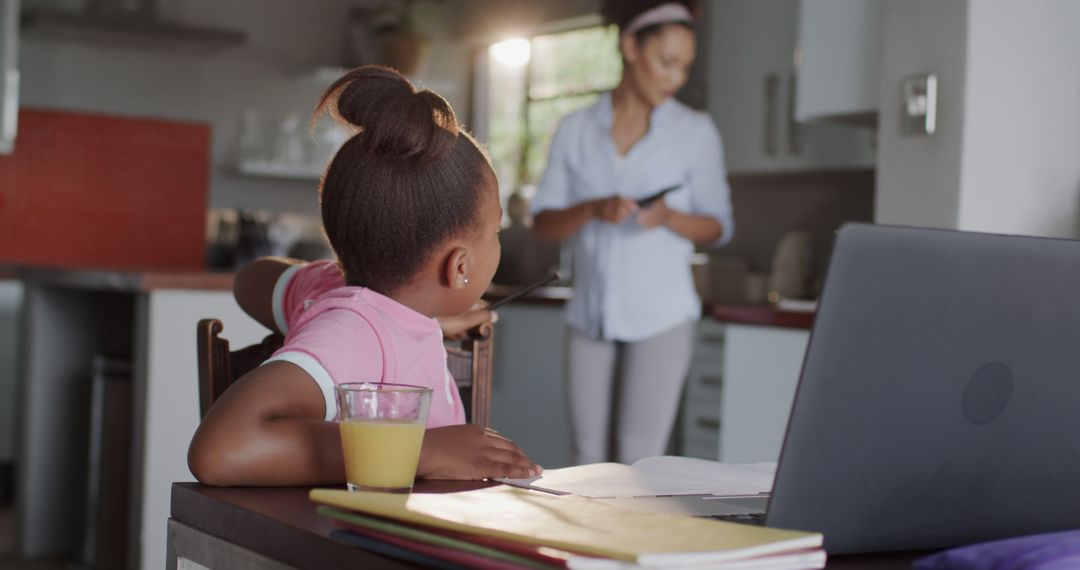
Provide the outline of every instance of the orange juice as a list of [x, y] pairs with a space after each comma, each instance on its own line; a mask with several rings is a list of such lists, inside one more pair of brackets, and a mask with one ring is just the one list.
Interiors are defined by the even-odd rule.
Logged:
[[377, 490], [409, 490], [413, 484], [426, 425], [414, 421], [392, 420], [365, 420], [361, 421], [343, 421], [339, 422], [347, 478], [350, 488], [355, 487]]

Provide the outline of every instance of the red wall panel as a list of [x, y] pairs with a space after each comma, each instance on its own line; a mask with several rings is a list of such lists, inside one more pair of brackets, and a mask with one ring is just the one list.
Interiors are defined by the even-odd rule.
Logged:
[[17, 234], [14, 230], [15, 176], [15, 158], [9, 155], [0, 155], [0, 261], [14, 259], [17, 246], [15, 240]]
[[[24, 109], [20, 114], [14, 161], [14, 202], [0, 209], [0, 220], [5, 210], [11, 211], [14, 236], [7, 250], [0, 244], [0, 256], [17, 262], [47, 265], [137, 269], [200, 269], [204, 268], [205, 213], [207, 205], [210, 152], [210, 128], [206, 124], [107, 116], [68, 112]], [[0, 189], [11, 164], [0, 161]]]

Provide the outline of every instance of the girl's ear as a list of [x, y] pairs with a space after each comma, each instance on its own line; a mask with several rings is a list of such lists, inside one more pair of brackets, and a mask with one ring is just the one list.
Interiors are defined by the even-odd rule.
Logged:
[[638, 44], [634, 34], [625, 34], [620, 37], [619, 44], [621, 53], [625, 62], [632, 63], [638, 59]]
[[469, 266], [469, 257], [467, 248], [459, 246], [455, 246], [446, 254], [442, 276], [445, 284], [452, 289], [462, 289], [468, 284]]

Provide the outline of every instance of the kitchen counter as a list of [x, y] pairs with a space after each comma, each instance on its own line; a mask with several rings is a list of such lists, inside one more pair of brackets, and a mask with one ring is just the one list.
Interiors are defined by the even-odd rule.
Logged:
[[[796, 311], [780, 309], [773, 305], [766, 304], [704, 303], [702, 315], [722, 323], [765, 326], [808, 330], [812, 328], [815, 314], [811, 311]], [[523, 304], [560, 306], [572, 296], [572, 288], [563, 286], [539, 288], [515, 302]], [[492, 284], [485, 296], [486, 301], [495, 301], [508, 295], [520, 287], [515, 285]]]
[[233, 284], [234, 274], [227, 272], [185, 271], [139, 271], [28, 266], [22, 266], [13, 270], [9, 269], [16, 277], [37, 284], [104, 291], [129, 292], [148, 292], [159, 289], [175, 289], [221, 291], [231, 291]]
[[[561, 306], [572, 296], [572, 288], [564, 286], [551, 286], [547, 287], [540, 287], [514, 302], [516, 303]], [[492, 283], [484, 295], [484, 299], [490, 302], [494, 302], [506, 297], [521, 288], [523, 285], [509, 285]]]
[[[16, 277], [38, 284], [105, 291], [143, 293], [161, 289], [228, 291], [232, 289], [234, 275], [228, 272], [132, 271], [97, 269], [72, 269], [26, 266], [0, 266], [0, 277]], [[723, 323], [754, 325], [809, 330], [814, 322], [814, 312], [782, 310], [772, 305], [762, 304], [705, 303], [702, 315]], [[564, 286], [551, 286], [538, 288], [515, 302], [527, 305], [562, 306], [572, 295], [572, 288]], [[492, 284], [483, 298], [493, 302], [510, 295], [521, 286], [516, 285]]]
[[813, 325], [815, 313], [808, 311], [793, 311], [780, 309], [772, 305], [757, 304], [705, 303], [703, 314], [717, 321], [732, 324], [754, 325], [784, 328], [810, 330]]
[[77, 551], [83, 541], [88, 473], [86, 431], [91, 420], [89, 407], [93, 362], [100, 355], [131, 365], [126, 389], [131, 399], [131, 476], [127, 547], [134, 567], [157, 568], [166, 552], [164, 522], [168, 515], [168, 488], [173, 481], [193, 481], [186, 464], [186, 450], [199, 419], [195, 334], [197, 320], [213, 316], [225, 324], [225, 337], [239, 346], [258, 342], [267, 330], [242, 312], [232, 296], [233, 273], [177, 270], [134, 271], [7, 264], [0, 268], [23, 285], [22, 324], [17, 351], [21, 369], [18, 389], [20, 410], [17, 451], [19, 528], [19, 551], [26, 557], [53, 557]]

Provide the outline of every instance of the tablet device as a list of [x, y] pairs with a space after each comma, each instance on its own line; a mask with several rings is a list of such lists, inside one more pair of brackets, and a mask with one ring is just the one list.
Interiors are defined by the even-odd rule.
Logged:
[[663, 189], [651, 195], [636, 200], [639, 207], [644, 208], [649, 207], [654, 202], [670, 192], [679, 189], [682, 185], [675, 185]]

